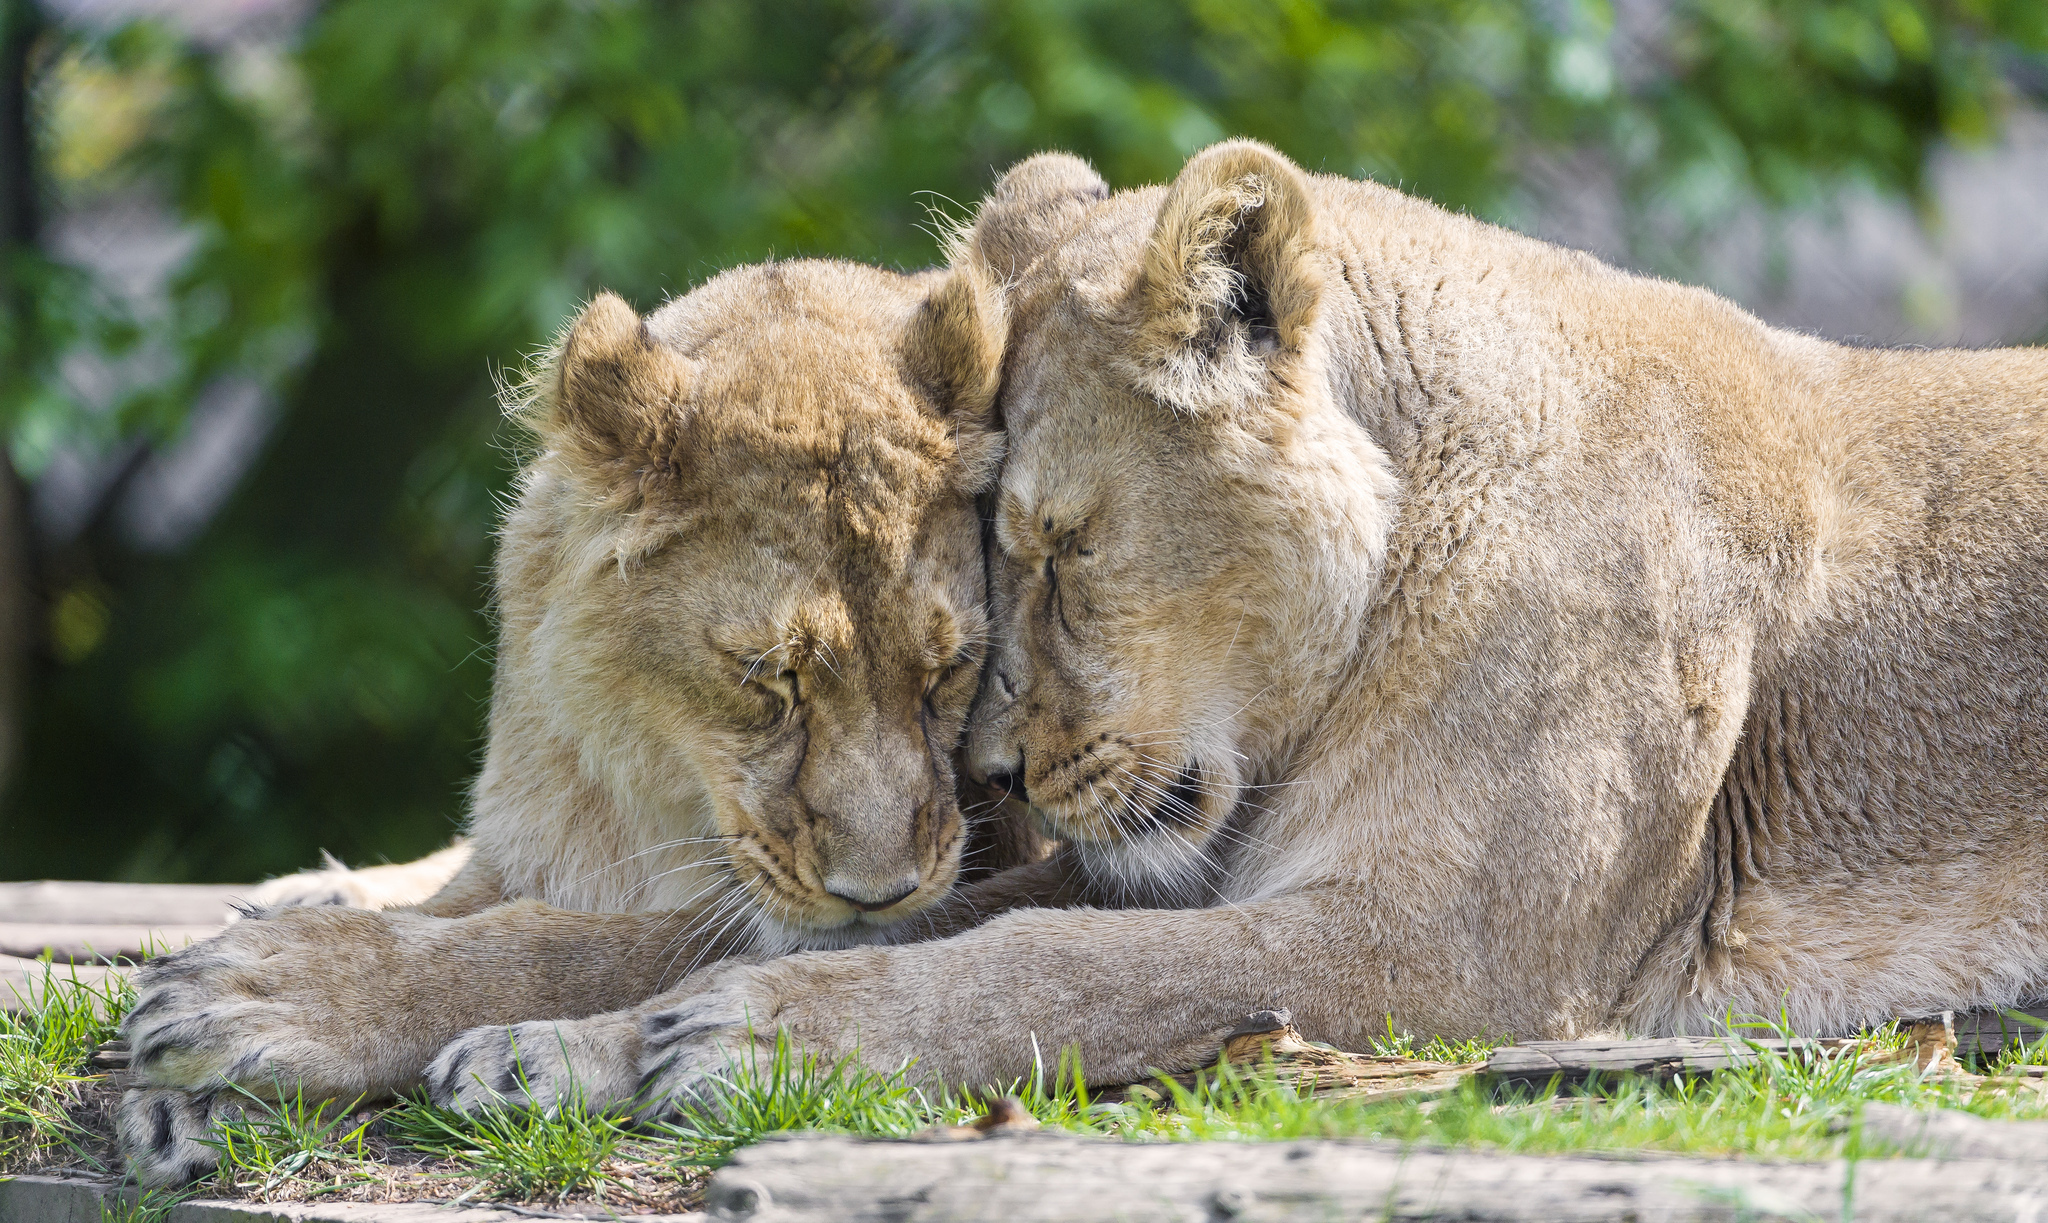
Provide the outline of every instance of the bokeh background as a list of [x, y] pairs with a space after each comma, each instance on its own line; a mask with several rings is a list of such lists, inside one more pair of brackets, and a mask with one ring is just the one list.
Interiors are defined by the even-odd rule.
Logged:
[[2048, 316], [2048, 0], [328, 0], [0, 0], [0, 437], [0, 876], [239, 881], [307, 866], [323, 847], [356, 864], [428, 851], [453, 830], [477, 756], [492, 664], [485, 567], [515, 448], [492, 387], [597, 287], [617, 288], [645, 311], [735, 262], [824, 253], [913, 268], [936, 258], [933, 216], [963, 216], [1005, 164], [1044, 147], [1087, 155], [1116, 186], [1168, 179], [1188, 153], [1229, 133], [1261, 137], [1310, 167], [1372, 178], [1644, 270], [1712, 284], [1777, 322], [1859, 342], [1983, 344], [2037, 339]]

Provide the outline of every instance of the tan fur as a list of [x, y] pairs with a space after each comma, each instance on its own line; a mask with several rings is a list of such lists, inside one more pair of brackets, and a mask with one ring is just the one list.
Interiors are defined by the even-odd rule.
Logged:
[[[2048, 983], [2048, 732], [2037, 697], [2048, 678], [2048, 358], [2038, 352], [1859, 351], [1773, 330], [1709, 293], [1631, 275], [1370, 185], [1304, 174], [1262, 145], [1233, 141], [1194, 157], [1173, 186], [1124, 192], [1073, 215], [1071, 188], [1051, 194], [1042, 251], [1006, 244], [1011, 328], [1001, 410], [1011, 437], [997, 508], [999, 631], [970, 742], [990, 781], [1023, 788], [1062, 855], [973, 890], [979, 910], [1015, 909], [948, 939], [717, 965], [637, 1009], [648, 1088], [689, 1094], [740, 1045], [779, 1026], [827, 1055], [917, 1066], [947, 1083], [1001, 1083], [1069, 1044], [1098, 1081], [1206, 1062], [1245, 1013], [1286, 1006], [1307, 1036], [1355, 1047], [1386, 1023], [1446, 1035], [1704, 1031], [1740, 1013], [1786, 1014], [1799, 1030], [1829, 1034], [1902, 1014], [2013, 1002]], [[1078, 162], [1037, 158], [1014, 175], [1073, 184]], [[1019, 191], [997, 188], [1013, 233]]]
[[[955, 881], [966, 836], [950, 763], [975, 687], [986, 629], [978, 497], [994, 478], [1003, 436], [989, 426], [1003, 337], [997, 297], [974, 269], [909, 277], [843, 263], [791, 262], [728, 271], [643, 321], [618, 297], [602, 294], [569, 330], [516, 408], [540, 443], [502, 530], [496, 574], [500, 636], [488, 744], [460, 872], [416, 910], [279, 909], [258, 914], [216, 939], [150, 964], [126, 1029], [141, 1084], [123, 1108], [122, 1135], [139, 1176], [155, 1184], [210, 1168], [216, 1153], [197, 1142], [226, 1082], [265, 1094], [288, 1082], [315, 1099], [406, 1090], [453, 1036], [479, 1026], [504, 1051], [507, 1024], [582, 1017], [633, 1004], [718, 957], [895, 938]], [[517, 1085], [504, 1069], [437, 1080], [438, 1093]]]

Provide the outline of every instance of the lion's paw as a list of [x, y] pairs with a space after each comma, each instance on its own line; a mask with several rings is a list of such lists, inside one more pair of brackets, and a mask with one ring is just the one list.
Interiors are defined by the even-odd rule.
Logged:
[[647, 1014], [640, 1024], [642, 1078], [638, 1093], [643, 1111], [672, 1114], [687, 1106], [718, 1111], [721, 1085], [774, 1050], [776, 1003], [751, 966], [734, 965], [711, 970], [716, 980], [700, 992], [672, 1006]]
[[475, 1027], [452, 1039], [436, 1056], [424, 1076], [431, 1100], [439, 1106], [465, 1111], [500, 1106], [557, 1111], [574, 1100], [599, 1111], [630, 1102], [639, 1081], [634, 1018], [628, 1013], [577, 1020], [531, 1021], [515, 1025]]
[[243, 1115], [240, 1100], [229, 1093], [194, 1093], [164, 1088], [135, 1088], [124, 1092], [116, 1116], [116, 1131], [130, 1168], [138, 1183], [145, 1187], [179, 1186], [209, 1175], [217, 1169], [222, 1152], [204, 1142], [220, 1123]]
[[138, 1003], [123, 1020], [122, 1033], [131, 1048], [131, 1067], [137, 1086], [209, 1092], [231, 1082], [261, 1089], [275, 1079], [297, 1084], [311, 1097], [350, 1097], [384, 1086], [381, 1077], [365, 1078], [382, 1044], [361, 1020], [376, 1013], [383, 982], [377, 950], [391, 940], [388, 919], [376, 914], [330, 909], [286, 909], [255, 915], [209, 940], [148, 962], [137, 977]]

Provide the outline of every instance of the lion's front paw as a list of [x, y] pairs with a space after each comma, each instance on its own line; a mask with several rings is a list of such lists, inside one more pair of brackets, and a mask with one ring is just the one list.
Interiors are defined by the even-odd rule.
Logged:
[[552, 1112], [575, 1100], [600, 1111], [631, 1100], [639, 1079], [636, 1020], [630, 1013], [622, 1013], [579, 1020], [533, 1021], [512, 1025], [471, 1028], [446, 1044], [425, 1073], [431, 1100], [441, 1106], [465, 1111], [494, 1106], [538, 1108]]
[[672, 1114], [687, 1106], [718, 1110], [721, 1084], [764, 1064], [774, 1048], [778, 1008], [763, 979], [748, 965], [731, 965], [710, 971], [716, 980], [694, 995], [674, 1005], [646, 1015], [640, 1026], [642, 1080], [639, 1087], [640, 1108], [647, 1112]]
[[204, 1142], [219, 1123], [241, 1115], [240, 1098], [227, 1093], [191, 1093], [174, 1089], [138, 1088], [124, 1092], [116, 1117], [117, 1136], [136, 1180], [144, 1187], [179, 1186], [210, 1174], [217, 1169], [222, 1152]]
[[131, 1066], [137, 1086], [208, 1092], [232, 1082], [266, 1094], [274, 1081], [302, 1089], [309, 1098], [348, 1097], [388, 1090], [406, 1080], [405, 1066], [391, 1066], [395, 1045], [375, 1032], [391, 974], [381, 955], [392, 943], [392, 930], [385, 916], [337, 909], [280, 910], [239, 922], [221, 935], [145, 965], [138, 978], [139, 999], [121, 1025], [132, 1052]]

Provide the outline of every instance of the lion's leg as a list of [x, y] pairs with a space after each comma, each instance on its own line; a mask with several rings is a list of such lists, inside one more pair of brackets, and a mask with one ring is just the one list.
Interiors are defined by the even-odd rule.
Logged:
[[[576, 1020], [555, 1017], [507, 1026], [478, 1027], [461, 1035], [439, 1052], [425, 1079], [435, 1102], [460, 1109], [503, 1103], [551, 1108], [572, 1096], [592, 1105], [609, 1106], [632, 1101], [642, 1081], [642, 1023], [646, 1005]], [[955, 889], [930, 909], [889, 929], [890, 942], [907, 943], [944, 939], [974, 928], [1008, 911], [1036, 908], [1064, 908], [1089, 902], [1082, 878], [1071, 859], [1062, 855], [1021, 866]]]
[[[1394, 1010], [1452, 1032], [1499, 1008], [1477, 958], [1441, 931], [1415, 926], [1391, 940], [1370, 918], [1373, 898], [1357, 889], [1333, 887], [1239, 906], [1197, 910], [1024, 909], [944, 941], [800, 954], [758, 964], [729, 962], [696, 973], [679, 988], [619, 1015], [597, 1017], [524, 1065], [530, 1097], [564, 1095], [567, 1081], [620, 1085], [629, 1081], [613, 1062], [627, 1046], [637, 1049], [644, 1100], [690, 1095], [786, 1030], [802, 1045], [836, 1059], [856, 1055], [873, 1067], [892, 1069], [914, 1059], [919, 1074], [952, 1085], [1001, 1085], [1077, 1047], [1090, 1082], [1126, 1082], [1210, 1063], [1237, 1022], [1254, 1011], [1287, 1008], [1308, 1037], [1357, 1046]], [[483, 1087], [508, 1077], [503, 1045], [466, 1035], [437, 1061], [432, 1090], [453, 1103], [485, 1101]], [[583, 1047], [604, 1051], [589, 1062], [576, 1057]]]
[[[190, 1126], [156, 1126], [157, 1114], [186, 1119], [196, 1104], [165, 1105], [162, 1089], [206, 1097], [231, 1083], [263, 1096], [301, 1090], [308, 1100], [386, 1096], [415, 1086], [436, 1051], [465, 1029], [545, 1018], [584, 1016], [629, 1006], [659, 991], [694, 963], [735, 950], [694, 939], [695, 913], [590, 914], [518, 901], [458, 919], [329, 907], [276, 909], [237, 923], [221, 936], [146, 964], [139, 977], [140, 999], [124, 1023], [137, 1087], [150, 1089], [124, 1105], [123, 1133], [177, 1146]], [[191, 1161], [147, 1145], [130, 1151], [139, 1176], [170, 1176]]]
[[471, 852], [465, 856], [459, 869], [429, 896], [405, 907], [428, 916], [447, 918], [463, 917], [478, 913], [503, 902], [520, 898], [507, 893], [501, 873], [485, 852]]

